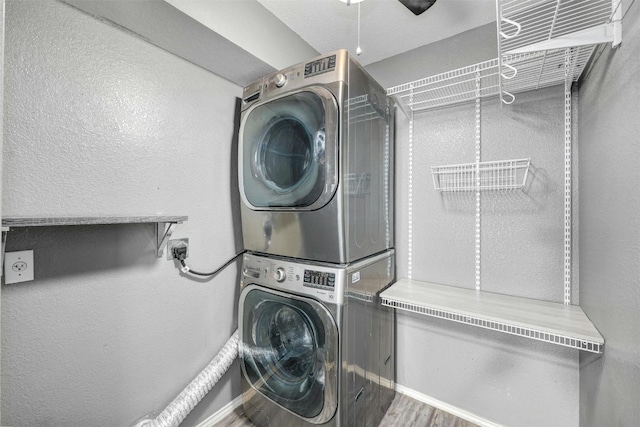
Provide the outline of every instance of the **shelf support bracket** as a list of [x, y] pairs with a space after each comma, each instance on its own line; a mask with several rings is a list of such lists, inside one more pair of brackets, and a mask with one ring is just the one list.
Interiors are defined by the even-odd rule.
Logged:
[[156, 231], [157, 253], [157, 257], [159, 258], [163, 256], [164, 247], [165, 247], [173, 232], [177, 224], [176, 222], [165, 223], [163, 222], [157, 222], [156, 225]]
[[613, 34], [612, 47], [615, 48], [619, 47], [622, 41], [622, 5], [621, 7], [622, 0], [612, 0], [613, 4], [613, 12], [611, 20], [613, 29]]
[[4, 273], [4, 265], [5, 249], [6, 245], [7, 233], [9, 231], [9, 227], [1, 227], [1, 233], [0, 266], [0, 277], [2, 277]]

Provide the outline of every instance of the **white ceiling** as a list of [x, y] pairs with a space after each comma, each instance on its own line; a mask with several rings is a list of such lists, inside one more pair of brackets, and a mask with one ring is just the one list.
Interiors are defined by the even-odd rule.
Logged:
[[[367, 0], [361, 3], [360, 45], [363, 53], [357, 58], [364, 66], [419, 47], [495, 21], [495, 0], [437, 0], [433, 6], [421, 15], [416, 16], [397, 0]], [[357, 26], [358, 4], [348, 6], [338, 0], [256, 0], [321, 54], [345, 47], [355, 56], [357, 44]]]

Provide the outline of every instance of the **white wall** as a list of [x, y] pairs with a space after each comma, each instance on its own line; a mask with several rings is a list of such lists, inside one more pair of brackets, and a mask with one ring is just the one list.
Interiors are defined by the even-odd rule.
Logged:
[[[397, 334], [397, 380], [399, 384], [497, 423], [510, 426], [578, 426], [579, 408], [578, 351], [417, 315], [398, 313]], [[482, 161], [531, 158], [532, 176], [525, 192], [483, 192], [482, 197], [482, 262], [481, 285], [483, 291], [500, 293], [557, 302], [563, 300], [563, 230], [564, 96], [562, 86], [519, 95], [511, 107], [501, 107], [497, 99], [482, 101]], [[431, 166], [475, 162], [475, 107], [474, 103], [417, 114], [414, 118], [413, 177], [413, 279], [473, 289], [475, 284], [475, 198], [473, 194], [442, 195], [433, 189]], [[490, 29], [483, 27], [474, 31], [408, 53], [369, 67], [374, 76], [391, 84], [400, 84], [399, 78], [416, 79], [445, 71], [440, 68], [444, 62], [453, 69], [495, 57], [496, 53], [486, 43]], [[400, 115], [396, 145], [396, 240], [398, 277], [408, 277], [408, 120]], [[417, 77], [416, 66], [426, 73]]]
[[580, 425], [585, 427], [637, 425], [640, 418], [640, 289], [640, 175], [638, 167], [640, 160], [640, 102], [640, 62], [640, 5], [636, 2], [628, 10], [623, 20], [623, 42], [620, 48], [613, 50], [608, 47], [602, 51], [580, 90], [580, 190], [580, 258], [581, 303], [586, 313], [605, 338], [605, 348], [603, 357], [595, 357], [585, 354], [580, 357]]
[[477, 63], [497, 58], [497, 49], [496, 26], [492, 23], [462, 33], [442, 41], [417, 48], [388, 59], [367, 65], [366, 68], [382, 86], [388, 88]]
[[283, 69], [297, 63], [303, 62], [320, 54], [256, 0], [216, 0], [214, 6], [210, 0], [164, 0], [168, 3], [232, 42], [277, 70]]
[[[234, 156], [237, 101], [241, 88], [130, 34], [57, 1], [8, 1], [6, 5], [4, 193], [4, 216], [119, 215], [173, 214], [190, 216], [188, 222], [178, 226], [175, 236], [190, 238], [190, 263], [195, 269], [210, 270], [232, 256], [238, 248], [239, 231]], [[153, 225], [124, 225], [15, 229], [9, 232], [8, 250], [35, 249], [35, 281], [2, 287], [2, 425], [114, 426], [131, 424], [138, 418], [163, 408], [210, 360], [236, 328], [237, 277], [234, 265], [212, 280], [194, 280], [180, 274], [173, 261], [156, 258]], [[195, 425], [240, 394], [237, 365], [182, 425]]]

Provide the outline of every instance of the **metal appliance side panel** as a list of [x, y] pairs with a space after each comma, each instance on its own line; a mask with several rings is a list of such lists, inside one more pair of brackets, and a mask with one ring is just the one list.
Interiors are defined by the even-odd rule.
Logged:
[[394, 246], [393, 217], [394, 196], [393, 191], [394, 111], [384, 89], [354, 60], [350, 57], [348, 94], [344, 106], [343, 125], [342, 166], [342, 192], [345, 208], [347, 257], [350, 262], [390, 248]]
[[343, 243], [344, 239], [344, 230], [341, 219], [339, 197], [334, 197], [331, 202], [318, 211], [255, 211], [241, 203], [241, 213], [244, 249], [270, 255], [284, 256], [301, 259], [316, 260], [324, 260], [328, 262], [343, 263], [347, 261]]
[[378, 424], [384, 415], [395, 395], [395, 355], [394, 334], [395, 322], [394, 311], [381, 306], [378, 294], [393, 282], [395, 274], [394, 251], [390, 250], [349, 266], [347, 270], [344, 315], [341, 338], [342, 358], [341, 414], [343, 425], [364, 427]]

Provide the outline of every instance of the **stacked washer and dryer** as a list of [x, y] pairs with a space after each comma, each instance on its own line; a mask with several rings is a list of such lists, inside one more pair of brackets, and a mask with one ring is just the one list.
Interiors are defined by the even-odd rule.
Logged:
[[239, 326], [243, 405], [246, 416], [257, 426], [377, 426], [394, 397], [395, 379], [394, 311], [380, 305], [378, 294], [394, 280], [393, 221], [393, 107], [384, 89], [343, 49], [264, 77], [244, 89], [238, 152], [244, 254], [239, 305]]

